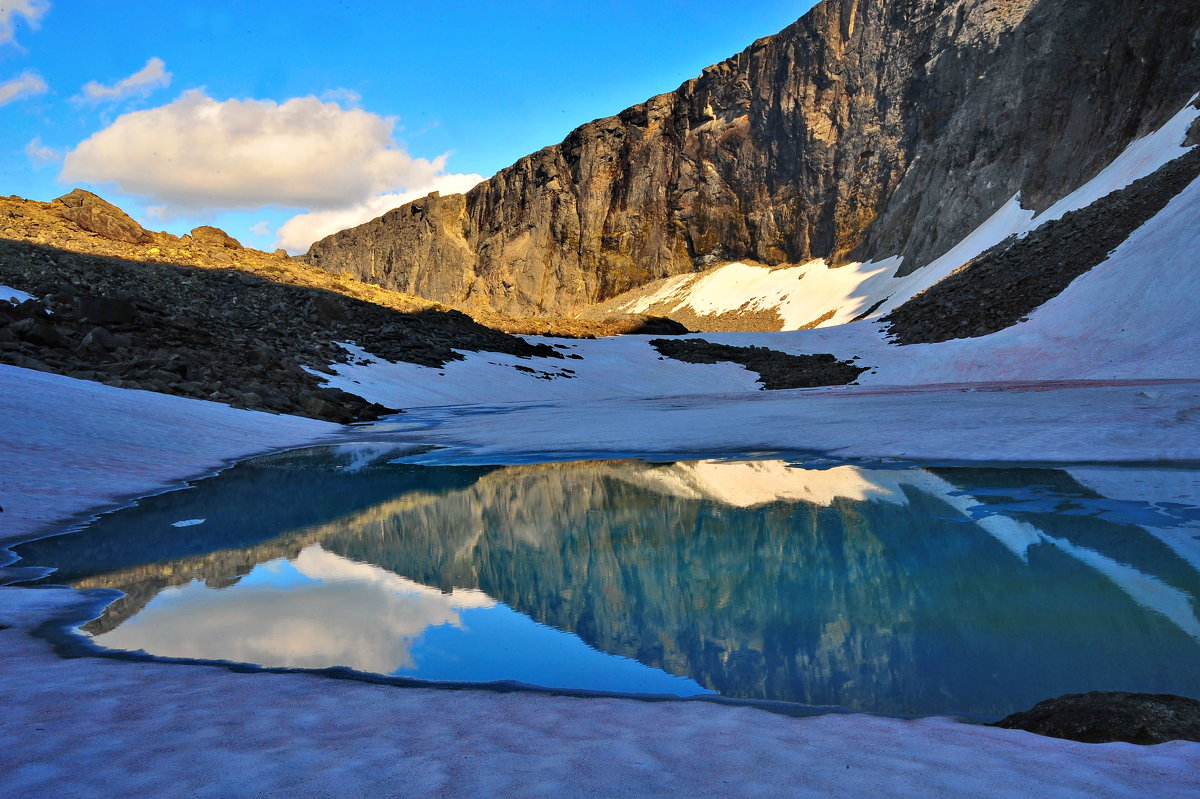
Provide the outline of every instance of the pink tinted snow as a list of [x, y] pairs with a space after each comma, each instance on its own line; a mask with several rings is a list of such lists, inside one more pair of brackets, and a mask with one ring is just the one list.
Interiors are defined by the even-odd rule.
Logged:
[[[220, 668], [53, 657], [45, 644], [16, 628], [0, 631], [7, 701], [0, 731], [0, 796], [310, 797], [351, 796], [531, 797], [599, 796], [826, 797], [1099, 797], [1188, 796], [1200, 791], [1200, 745], [1178, 742], [1145, 748], [1124, 744], [1089, 745], [964, 724], [944, 717], [909, 721], [855, 714], [793, 719], [758, 709], [697, 703], [571, 698], [515, 693], [399, 688], [338, 681], [308, 675], [236, 674]], [[53, 608], [55, 599], [22, 596], [71, 592], [4, 589], [19, 595], [0, 615], [0, 623], [18, 622], [37, 606]]]
[[[702, 704], [385, 687], [303, 675], [241, 674], [214, 667], [59, 658], [29, 631], [49, 615], [87, 599], [80, 591], [0, 587], [0, 678], [0, 689], [7, 698], [0, 724], [0, 797], [189, 796], [295, 797], [385, 795], [442, 796], [817, 796], [1096, 797], [1183, 796], [1200, 792], [1200, 744], [1174, 743], [1145, 748], [1121, 744], [1093, 746], [971, 725], [944, 718], [907, 721], [856, 714], [794, 719], [751, 708]], [[106, 387], [0, 366], [5, 501], [18, 510], [15, 527], [5, 520], [5, 539], [20, 537], [43, 519], [60, 517], [131, 492], [158, 490], [185, 475], [211, 470], [226, 458], [327, 433], [330, 426]], [[762, 424], [779, 422], [750, 414], [745, 425], [723, 424], [725, 440], [744, 440]], [[660, 419], [681, 422], [694, 435], [705, 423], [678, 408]], [[929, 393], [910, 389], [904, 396], [927, 407]], [[952, 390], [945, 398], [986, 396]], [[37, 489], [36, 502], [22, 495]], [[875, 391], [876, 400], [897, 402]]]
[[337, 425], [307, 419], [236, 410], [214, 403], [142, 391], [133, 391], [0, 364], [0, 465], [0, 546], [81, 513], [176, 486], [183, 480], [212, 472], [232, 461], [255, 453], [309, 443], [340, 429]]

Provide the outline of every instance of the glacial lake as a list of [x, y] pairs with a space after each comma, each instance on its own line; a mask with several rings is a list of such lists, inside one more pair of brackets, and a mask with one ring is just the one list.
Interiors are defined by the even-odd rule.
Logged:
[[999, 717], [1061, 693], [1120, 690], [1200, 695], [1200, 472], [1172, 468], [909, 466], [816, 463], [779, 456], [660, 462], [627, 460], [485, 466], [408, 464], [387, 446], [347, 445], [296, 451], [247, 461], [194, 485], [101, 517], [79, 532], [17, 546], [23, 564], [57, 567], [49, 583], [120, 590], [124, 595], [80, 630], [100, 647], [171, 657], [303, 668], [334, 667], [441, 682], [512, 682], [558, 690], [685, 696], [705, 694], [891, 714]]

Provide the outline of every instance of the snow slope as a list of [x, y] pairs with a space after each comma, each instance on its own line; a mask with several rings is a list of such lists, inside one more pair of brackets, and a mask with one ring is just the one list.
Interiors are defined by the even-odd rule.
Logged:
[[618, 312], [666, 314], [684, 309], [700, 317], [745, 312], [767, 312], [779, 315], [782, 330], [795, 330], [807, 326], [827, 327], [844, 324], [871, 310], [869, 318], [878, 318], [942, 279], [968, 261], [1011, 235], [1022, 235], [1069, 212], [1086, 207], [1102, 197], [1148, 175], [1187, 150], [1182, 144], [1192, 123], [1200, 116], [1200, 110], [1191, 105], [1195, 97], [1159, 130], [1131, 143], [1122, 154], [1091, 180], [1038, 215], [1021, 207], [1019, 194], [997, 209], [993, 215], [944, 255], [908, 275], [898, 276], [904, 261], [900, 257], [830, 268], [823, 259], [796, 266], [775, 268], [738, 262], [719, 266], [700, 274], [674, 276], [630, 293], [629, 299], [615, 298], [603, 306]]
[[[1106, 261], [1074, 281], [1065, 291], [1029, 315], [1028, 321], [983, 337], [904, 346], [891, 345], [877, 322], [865, 322], [781, 333], [701, 334], [707, 340], [743, 346], [763, 346], [795, 354], [827, 352], [873, 367], [858, 380], [863, 386], [906, 386], [944, 383], [1049, 380], [1153, 380], [1200, 377], [1200, 332], [1195, 323], [1195, 299], [1200, 291], [1200, 181], [1194, 182], [1117, 248]], [[523, 359], [487, 353], [473, 353], [438, 370], [409, 364], [336, 365], [330, 384], [391, 407], [418, 407], [455, 404], [738, 393], [757, 390], [756, 375], [732, 364], [696, 365], [664, 360], [648, 343], [649, 337], [627, 336], [622, 338], [571, 342], [542, 338], [581, 359]]]
[[214, 403], [141, 391], [133, 391], [0, 364], [0, 396], [4, 405], [0, 420], [0, 526], [0, 547], [82, 513], [176, 486], [179, 481], [219, 469], [228, 462], [258, 452], [310, 443], [341, 429], [337, 425], [306, 419], [237, 410]]

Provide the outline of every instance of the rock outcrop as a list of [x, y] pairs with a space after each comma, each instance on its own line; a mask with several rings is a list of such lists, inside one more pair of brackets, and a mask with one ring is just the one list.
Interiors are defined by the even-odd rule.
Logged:
[[151, 240], [151, 234], [119, 208], [96, 195], [83, 189], [76, 189], [56, 199], [53, 204], [54, 211], [64, 219], [75, 223], [79, 228], [111, 240], [133, 244], [142, 244]]
[[1152, 745], [1174, 740], [1200, 741], [1200, 701], [1175, 695], [1096, 691], [1084, 694], [1071, 694], [1040, 702], [1030, 710], [1010, 715], [992, 726], [1010, 729], [1020, 729], [1046, 736], [1090, 743], [1124, 742], [1145, 745]]
[[762, 389], [771, 390], [850, 384], [869, 367], [858, 366], [849, 361], [840, 361], [832, 354], [813, 354], [795, 355], [760, 346], [740, 347], [713, 343], [703, 339], [691, 338], [678, 340], [655, 339], [648, 342], [663, 356], [689, 363], [711, 364], [724, 362], [737, 363], [758, 374]]
[[903, 254], [908, 272], [940, 255], [1018, 191], [1026, 207], [1041, 210], [1092, 176], [1133, 139], [1158, 126], [1200, 88], [1200, 7], [1189, 3], [1145, 4], [1126, 0], [825, 0], [799, 21], [666, 94], [576, 129], [561, 143], [526, 157], [463, 195], [426, 197], [316, 243], [306, 257], [314, 265], [443, 302], [519, 315], [565, 313], [611, 297], [644, 283], [721, 261], [747, 259], [773, 265], [823, 257], [834, 263]]
[[221, 229], [213, 226], [198, 226], [189, 232], [192, 239], [203, 244], [230, 249], [240, 249], [242, 245], [234, 238]]
[[[356, 341], [378, 358], [437, 366], [462, 358], [461, 350], [483, 349], [525, 356], [561, 357], [556, 350], [486, 328], [459, 312], [413, 303], [412, 299], [332, 276], [290, 259], [243, 248], [220, 230], [185, 240], [163, 233], [148, 233], [116, 207], [89, 193], [77, 190], [50, 204], [0, 197], [0, 283], [37, 297], [18, 304], [0, 300], [0, 363], [110, 384], [221, 402], [239, 407], [344, 422], [373, 419], [388, 410], [336, 389], [324, 388], [316, 372], [328, 372], [330, 363], [349, 359], [335, 341]], [[115, 236], [140, 229], [147, 239], [136, 244]]]

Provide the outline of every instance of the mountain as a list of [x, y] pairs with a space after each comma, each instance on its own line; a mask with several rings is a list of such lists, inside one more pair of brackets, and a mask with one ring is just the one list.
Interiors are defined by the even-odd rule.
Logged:
[[907, 275], [947, 252], [1017, 195], [1023, 208], [1040, 212], [1093, 177], [1134, 140], [1162, 126], [1200, 87], [1200, 7], [1186, 2], [1141, 3], [1128, 0], [826, 0], [786, 30], [763, 39], [673, 91], [574, 130], [563, 142], [528, 156], [463, 195], [429, 196], [313, 244], [306, 259], [315, 266], [457, 306], [517, 315], [567, 315], [657, 279], [690, 273], [719, 263], [747, 260], [771, 266], [823, 259], [830, 266], [900, 257], [898, 276]]
[[[238, 407], [344, 422], [377, 418], [385, 409], [340, 390], [325, 387], [318, 372], [331, 373], [329, 364], [349, 357], [334, 341], [358, 341], [378, 358], [437, 366], [462, 358], [461, 352], [480, 349], [519, 355], [554, 355], [554, 350], [486, 328], [457, 311], [316, 270], [279, 252], [272, 254], [245, 248], [218, 228], [203, 226], [182, 237], [146, 230], [117, 207], [78, 188], [48, 204], [11, 197], [0, 199], [0, 363], [131, 388], [228, 403]], [[24, 295], [9, 302], [12, 288]]]

